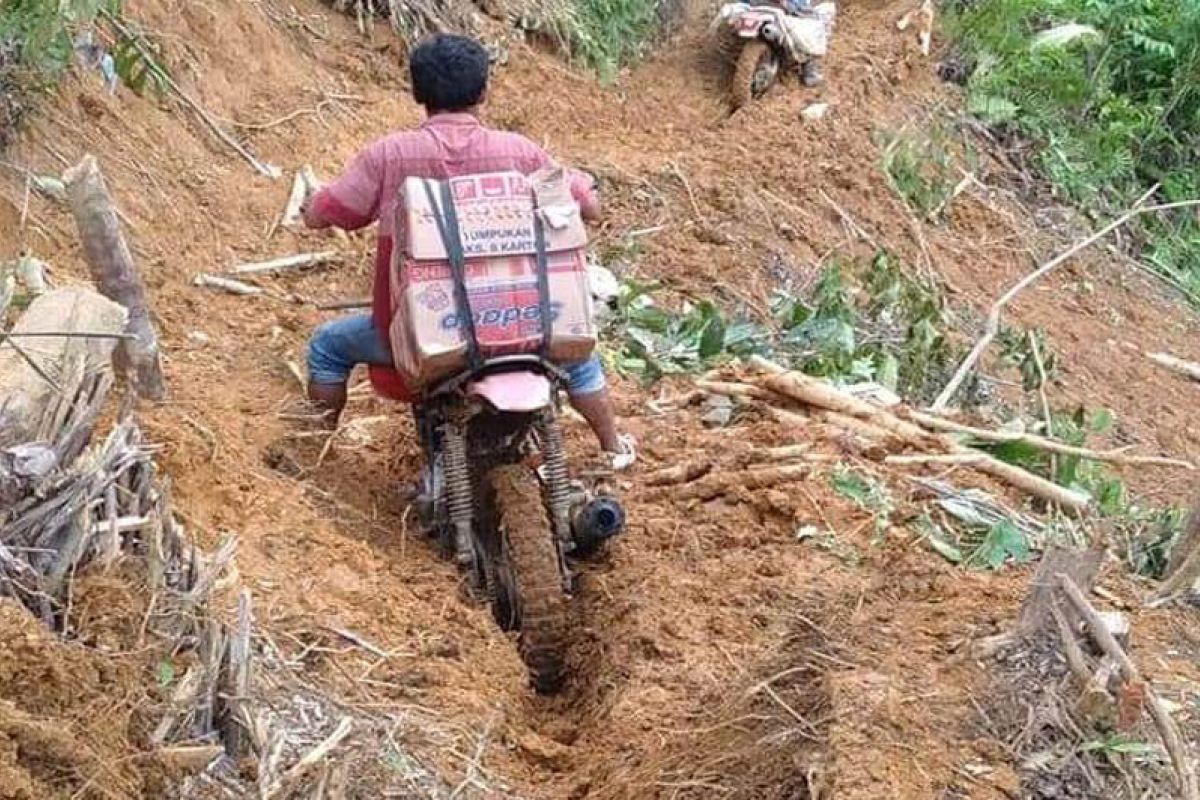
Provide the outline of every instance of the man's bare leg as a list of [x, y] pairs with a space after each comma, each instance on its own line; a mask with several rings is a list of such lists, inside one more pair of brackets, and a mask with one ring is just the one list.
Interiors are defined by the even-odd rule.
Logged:
[[330, 430], [335, 430], [337, 426], [347, 401], [347, 389], [346, 384], [322, 384], [310, 382], [308, 386], [308, 397], [310, 401], [322, 414], [321, 425]]
[[616, 417], [608, 388], [599, 391], [585, 394], [570, 395], [571, 406], [583, 416], [595, 434], [603, 450], [610, 453], [621, 453], [622, 447], [617, 427]]

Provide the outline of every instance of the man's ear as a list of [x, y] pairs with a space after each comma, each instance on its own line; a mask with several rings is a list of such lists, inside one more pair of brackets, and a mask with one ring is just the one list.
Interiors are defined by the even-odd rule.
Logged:
[[488, 103], [490, 91], [489, 88], [485, 88], [481, 94], [477, 103], [477, 107], [482, 108]]

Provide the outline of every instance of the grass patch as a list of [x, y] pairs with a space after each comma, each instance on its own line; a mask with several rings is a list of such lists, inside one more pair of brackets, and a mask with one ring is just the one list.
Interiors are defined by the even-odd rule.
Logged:
[[660, 24], [659, 4], [653, 0], [572, 0], [568, 26], [568, 38], [573, 54], [595, 70], [603, 81], [613, 80], [620, 68], [641, 58]]

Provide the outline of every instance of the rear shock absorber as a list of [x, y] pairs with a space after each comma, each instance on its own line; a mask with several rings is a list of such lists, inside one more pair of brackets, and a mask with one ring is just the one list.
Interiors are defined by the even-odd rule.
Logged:
[[451, 420], [445, 425], [443, 442], [445, 463], [445, 478], [450, 520], [454, 531], [455, 559], [460, 564], [470, 564], [474, 556], [472, 547], [473, 503], [469, 464], [467, 458], [465, 428], [456, 420]]
[[562, 545], [564, 554], [574, 548], [570, 522], [570, 484], [564, 440], [558, 419], [550, 414], [544, 414], [539, 425], [541, 435], [546, 504], [553, 524], [555, 533]]

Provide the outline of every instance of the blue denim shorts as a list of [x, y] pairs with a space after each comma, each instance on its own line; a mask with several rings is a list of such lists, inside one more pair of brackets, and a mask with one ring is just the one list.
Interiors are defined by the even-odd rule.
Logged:
[[[325, 323], [318, 327], [309, 342], [308, 357], [309, 378], [315, 384], [339, 384], [346, 383], [354, 367], [359, 364], [392, 366], [393, 360], [387, 344], [374, 326], [370, 314], [348, 316]], [[594, 355], [588, 360], [565, 367], [568, 377], [568, 392], [572, 395], [586, 395], [602, 391], [606, 386], [606, 379], [598, 357]]]

